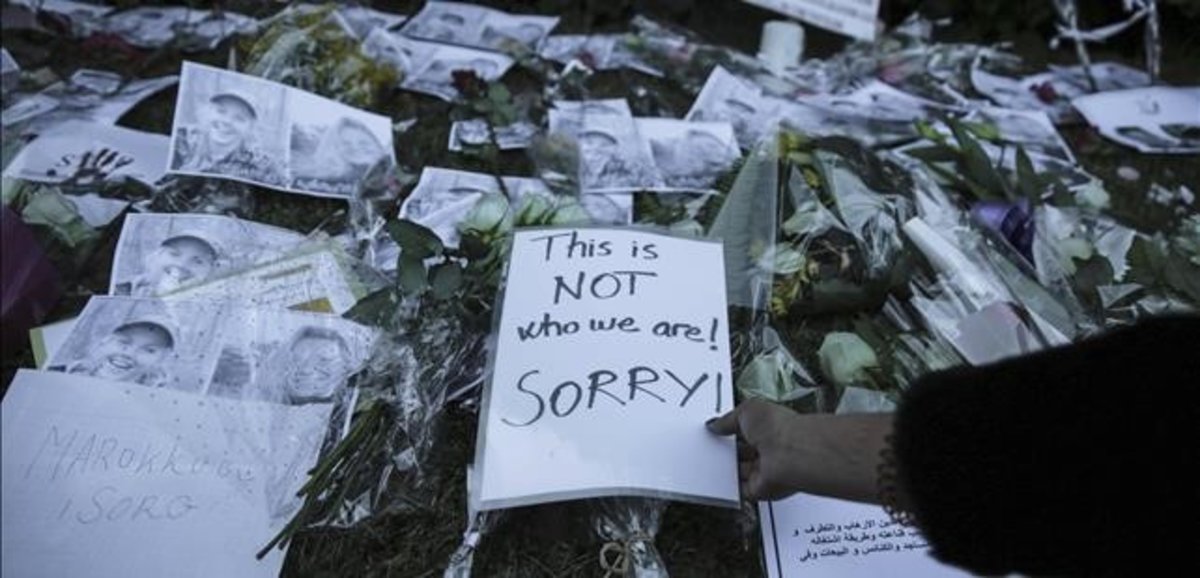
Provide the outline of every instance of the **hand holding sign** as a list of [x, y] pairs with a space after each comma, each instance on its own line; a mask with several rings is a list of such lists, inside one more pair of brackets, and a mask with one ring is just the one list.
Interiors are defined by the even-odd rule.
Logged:
[[666, 497], [736, 507], [738, 496], [733, 440], [716, 438], [704, 430], [704, 420], [728, 410], [733, 404], [730, 371], [722, 250], [719, 244], [627, 230], [593, 229], [552, 229], [515, 232], [507, 277], [492, 377], [487, 389], [476, 462], [481, 477], [480, 506], [483, 510], [579, 498], [621, 495]]

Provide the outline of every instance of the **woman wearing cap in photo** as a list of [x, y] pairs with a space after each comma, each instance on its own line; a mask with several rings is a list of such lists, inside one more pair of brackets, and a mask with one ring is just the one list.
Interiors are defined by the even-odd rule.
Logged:
[[215, 244], [196, 233], [186, 232], [172, 235], [161, 242], [159, 246], [144, 257], [141, 272], [133, 280], [116, 284], [116, 293], [137, 296], [153, 296], [160, 295], [187, 284], [202, 281], [213, 273], [220, 261], [220, 254]]
[[[385, 157], [387, 152], [382, 142], [363, 122], [347, 117], [342, 117], [332, 126], [326, 129], [311, 157], [312, 163], [295, 163], [294, 174], [297, 180], [293, 188], [323, 192], [351, 194], [368, 171]], [[293, 147], [293, 158], [297, 155]]]
[[144, 317], [120, 325], [89, 349], [83, 358], [65, 367], [52, 367], [49, 369], [154, 387], [163, 387], [169, 383], [170, 377], [163, 364], [175, 347], [175, 339], [168, 323], [161, 319]]
[[283, 186], [287, 184], [280, 162], [260, 150], [254, 143], [253, 133], [258, 119], [257, 110], [247, 97], [230, 92], [222, 92], [212, 96], [200, 113], [200, 126], [180, 128], [176, 138], [176, 150], [172, 165], [174, 169], [187, 172], [217, 174], [272, 186]]

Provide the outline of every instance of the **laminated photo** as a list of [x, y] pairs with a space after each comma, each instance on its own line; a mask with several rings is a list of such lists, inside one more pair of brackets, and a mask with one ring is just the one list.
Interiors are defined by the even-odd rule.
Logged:
[[338, 7], [335, 13], [345, 22], [352, 34], [361, 40], [367, 38], [373, 30], [380, 29], [386, 32], [397, 32], [407, 20], [407, 16], [373, 9], [365, 6], [358, 6], [348, 5]]
[[774, 125], [780, 113], [780, 104], [772, 99], [765, 97], [760, 88], [745, 80], [738, 78], [718, 65], [712, 72], [684, 119], [691, 121], [724, 121], [732, 124], [739, 143], [742, 148], [749, 148], [755, 145]]
[[[464, 219], [483, 195], [503, 193], [494, 175], [432, 167], [426, 167], [422, 172], [419, 182], [400, 208], [399, 218], [411, 220], [432, 230], [447, 246], [457, 247], [459, 240], [458, 224]], [[629, 224], [632, 219], [632, 196], [627, 194], [581, 195], [579, 200], [584, 209], [595, 222], [605, 224]], [[507, 177], [502, 177], [505, 186], [512, 198], [510, 203], [515, 204], [527, 194], [549, 197], [554, 195], [541, 179]]]
[[361, 49], [367, 57], [391, 66], [401, 73], [400, 88], [434, 96], [446, 101], [454, 101], [459, 95], [454, 85], [453, 72], [470, 70], [480, 78], [489, 82], [497, 80], [504, 75], [514, 62], [511, 58], [499, 53], [416, 40], [377, 29], [371, 32]]
[[985, 107], [973, 111], [962, 119], [968, 122], [985, 123], [996, 128], [999, 134], [999, 139], [1004, 142], [1022, 146], [1028, 152], [1037, 152], [1046, 156], [1058, 158], [1075, 164], [1075, 158], [1070, 148], [1062, 138], [1046, 113], [1039, 111], [1021, 110]]
[[717, 179], [727, 171], [741, 156], [732, 125], [727, 122], [697, 122], [666, 118], [635, 118], [638, 133], [649, 143], [655, 164], [663, 178], [666, 188], [699, 192], [711, 190]]
[[67, 81], [56, 83], [36, 94], [28, 96], [16, 102], [0, 113], [5, 128], [29, 121], [21, 127], [22, 134], [37, 134], [66, 121], [85, 121], [102, 124], [114, 124], [127, 112], [141, 101], [176, 83], [179, 77], [171, 76], [142, 80], [131, 80], [127, 82], [121, 76], [111, 72], [87, 69], [77, 70]]
[[515, 15], [497, 10], [465, 3], [453, 2], [428, 2], [418, 14], [408, 21], [401, 31], [404, 35], [414, 38], [464, 46], [494, 50], [504, 49], [510, 44], [516, 44], [530, 50], [536, 49], [558, 23], [558, 17], [527, 15]]
[[295, 232], [254, 222], [216, 215], [135, 213], [127, 216], [115, 251], [109, 290], [110, 294], [143, 297], [157, 296], [216, 277], [225, 272], [279, 256], [304, 240], [304, 236]]
[[274, 82], [185, 61], [175, 115], [169, 173], [225, 178], [297, 193], [347, 199], [355, 193], [358, 183], [370, 168], [380, 162], [395, 162], [390, 119]]
[[[460, 152], [465, 147], [480, 147], [490, 144], [492, 140], [490, 133], [493, 130], [485, 119], [470, 119], [472, 120], [456, 121], [451, 125], [448, 149], [455, 152]], [[511, 150], [527, 148], [539, 130], [537, 126], [529, 122], [519, 121], [513, 124], [494, 127], [496, 146], [501, 150]]]
[[610, 101], [559, 101], [549, 112], [549, 132], [573, 138], [579, 145], [581, 188], [588, 193], [625, 192], [662, 188], [665, 182], [654, 163], [649, 146], [640, 136], [633, 118], [627, 114], [627, 103], [623, 112]]
[[128, 178], [153, 186], [163, 177], [167, 163], [169, 137], [107, 125], [80, 121], [67, 121], [44, 132], [21, 150], [4, 170], [4, 177], [50, 183], [66, 183], [76, 185], [88, 185]]

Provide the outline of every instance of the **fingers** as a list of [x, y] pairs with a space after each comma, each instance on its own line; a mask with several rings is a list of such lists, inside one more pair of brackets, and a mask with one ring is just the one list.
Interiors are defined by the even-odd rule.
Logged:
[[707, 429], [714, 434], [726, 436], [738, 434], [739, 430], [738, 417], [740, 406], [717, 418], [710, 419], [706, 424]]

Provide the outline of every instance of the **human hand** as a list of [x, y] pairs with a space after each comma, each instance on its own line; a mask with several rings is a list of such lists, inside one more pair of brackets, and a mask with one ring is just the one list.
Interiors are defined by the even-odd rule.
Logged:
[[705, 426], [712, 432], [719, 435], [736, 435], [737, 439], [740, 485], [743, 498], [751, 500], [774, 500], [783, 498], [797, 491], [795, 466], [797, 425], [801, 418], [799, 414], [780, 405], [757, 399], [751, 399], [742, 403], [726, 414], [708, 421]]

